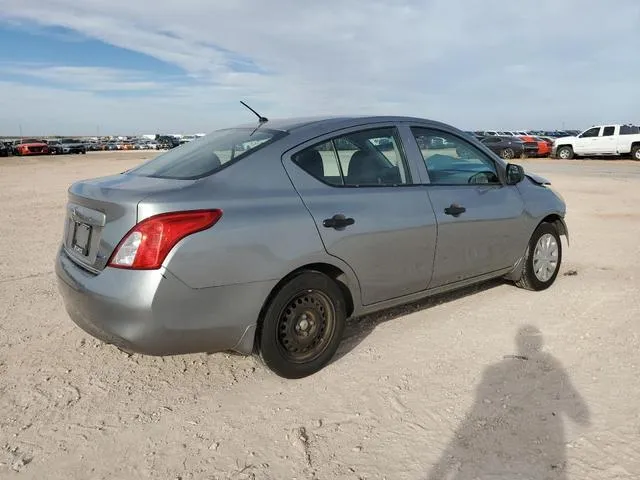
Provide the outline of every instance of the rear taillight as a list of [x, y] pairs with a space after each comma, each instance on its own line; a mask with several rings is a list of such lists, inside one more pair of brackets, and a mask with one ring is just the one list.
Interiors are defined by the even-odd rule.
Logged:
[[222, 210], [196, 210], [190, 211], [165, 213], [150, 217], [137, 224], [134, 228], [127, 233], [117, 246], [108, 263], [110, 267], [142, 270], [157, 269], [161, 266], [171, 249], [182, 239], [192, 234], [210, 228], [222, 217]]

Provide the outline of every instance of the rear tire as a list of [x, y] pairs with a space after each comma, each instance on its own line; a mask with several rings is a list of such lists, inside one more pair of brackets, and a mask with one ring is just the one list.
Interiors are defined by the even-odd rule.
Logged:
[[631, 158], [636, 161], [640, 161], [640, 145], [634, 145], [631, 150]]
[[535, 230], [529, 242], [525, 255], [520, 279], [515, 282], [518, 287], [529, 290], [538, 291], [544, 290], [550, 287], [554, 282], [557, 277], [561, 265], [562, 257], [562, 246], [559, 234], [556, 226], [550, 223], [542, 223]]
[[317, 372], [327, 365], [335, 353], [341, 341], [346, 321], [346, 307], [344, 297], [336, 282], [324, 274], [316, 271], [305, 271], [294, 276], [276, 293], [269, 303], [262, 319], [256, 339], [259, 355], [267, 367], [279, 376], [289, 379], [303, 378]]
[[571, 146], [562, 146], [557, 150], [556, 154], [558, 158], [565, 160], [569, 160], [574, 158], [574, 152]]
[[515, 153], [513, 149], [509, 148], [504, 148], [500, 153], [501, 158], [508, 160], [512, 159], [515, 157]]

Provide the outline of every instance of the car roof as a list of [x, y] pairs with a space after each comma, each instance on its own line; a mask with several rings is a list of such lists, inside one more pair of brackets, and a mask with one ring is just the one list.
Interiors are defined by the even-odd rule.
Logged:
[[[344, 115], [342, 116], [326, 116], [304, 117], [295, 117], [271, 119], [264, 124], [264, 128], [289, 132], [311, 126], [320, 128], [341, 126], [355, 125], [363, 123], [416, 121], [422, 123], [426, 122], [435, 125], [445, 125], [440, 122], [430, 120], [425, 118], [405, 116], [377, 115]], [[257, 126], [256, 122], [237, 125], [236, 128], [254, 128]]]

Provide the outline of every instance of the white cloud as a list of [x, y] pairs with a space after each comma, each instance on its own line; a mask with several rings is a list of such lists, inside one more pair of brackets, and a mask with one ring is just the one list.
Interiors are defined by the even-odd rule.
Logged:
[[[40, 79], [58, 81], [68, 75], [76, 92], [6, 83], [0, 92], [0, 103], [10, 102], [12, 96], [37, 91], [51, 108], [61, 107], [56, 125], [102, 122], [107, 130], [138, 131], [160, 128], [204, 131], [248, 118], [237, 101], [247, 99], [268, 117], [330, 113], [384, 113], [418, 115], [454, 123], [463, 128], [555, 128], [565, 124], [580, 127], [602, 121], [638, 121], [640, 103], [634, 79], [640, 72], [640, 66], [634, 61], [639, 35], [640, 2], [633, 0], [602, 2], [594, 0], [531, 0], [516, 2], [509, 0], [427, 0], [326, 0], [322, 2], [301, 2], [292, 0], [215, 2], [195, 0], [159, 4], [150, 0], [82, 0], [0, 0], [0, 14], [15, 20], [66, 27], [117, 46], [141, 52], [182, 68], [197, 85], [177, 85], [134, 72], [49, 66], [38, 73]], [[152, 96], [119, 98], [101, 96], [100, 91], [117, 89], [119, 81], [128, 91], [159, 91]], [[257, 66], [257, 72], [238, 72], [236, 54]], [[83, 107], [72, 114], [61, 103], [81, 98]]]
[[148, 73], [140, 71], [126, 70], [103, 67], [94, 67], [90, 66], [84, 67], [56, 65], [47, 65], [36, 63], [16, 63], [12, 64], [0, 64], [0, 69], [4, 74], [23, 76], [46, 81], [57, 87], [75, 88], [87, 91], [99, 92], [118, 91], [154, 91], [167, 88], [169, 82], [163, 83], [150, 79]]

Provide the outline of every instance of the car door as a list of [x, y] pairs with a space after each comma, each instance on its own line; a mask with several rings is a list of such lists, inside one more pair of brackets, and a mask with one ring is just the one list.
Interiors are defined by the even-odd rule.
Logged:
[[283, 157], [283, 162], [293, 184], [313, 218], [326, 250], [329, 254], [344, 260], [354, 271], [360, 284], [362, 303], [368, 305], [425, 290], [431, 278], [436, 242], [436, 219], [426, 191], [412, 181], [417, 175], [417, 166], [408, 163], [395, 125], [344, 130], [306, 143], [286, 153]]
[[437, 150], [426, 148], [419, 148], [423, 161], [424, 175], [429, 179], [425, 186], [435, 212], [438, 231], [434, 269], [430, 289], [509, 268], [523, 255], [529, 236], [525, 219], [524, 203], [516, 186], [504, 185], [499, 167], [490, 154], [472, 144], [456, 133], [443, 132], [436, 128], [412, 126], [410, 133], [416, 141], [416, 145], [429, 145], [428, 140], [433, 135], [444, 136], [453, 148]]
[[605, 126], [601, 129], [600, 136], [597, 138], [595, 150], [595, 153], [602, 154], [615, 154], [617, 149], [617, 126]]
[[581, 155], [587, 155], [591, 154], [596, 153], [597, 145], [597, 141], [600, 133], [601, 127], [592, 127], [579, 135], [576, 139], [574, 147], [574, 153]]

